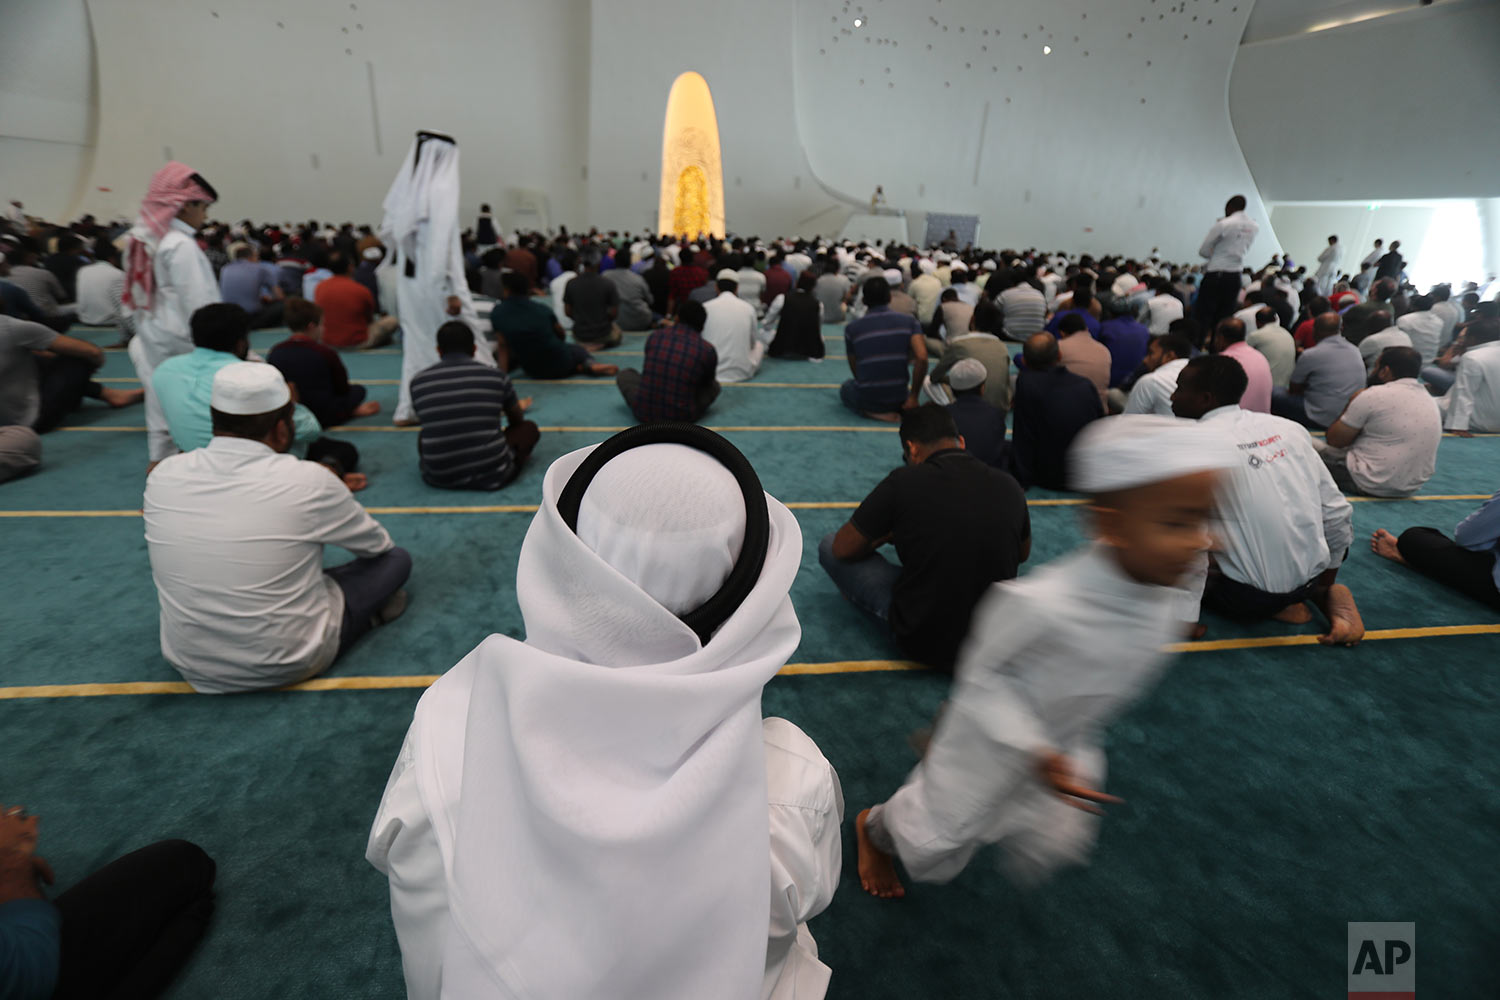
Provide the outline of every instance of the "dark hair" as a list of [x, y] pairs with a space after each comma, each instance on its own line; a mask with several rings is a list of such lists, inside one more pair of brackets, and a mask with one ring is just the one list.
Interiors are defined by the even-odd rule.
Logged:
[[903, 446], [909, 443], [931, 445], [946, 440], [953, 440], [959, 436], [955, 422], [946, 408], [933, 403], [928, 403], [902, 411], [899, 436]]
[[1245, 323], [1237, 318], [1230, 317], [1219, 321], [1215, 328], [1215, 337], [1222, 337], [1230, 344], [1243, 341], [1246, 335]]
[[1376, 367], [1385, 367], [1390, 369], [1393, 376], [1398, 379], [1415, 378], [1420, 374], [1422, 366], [1421, 354], [1415, 348], [1397, 346], [1384, 349], [1378, 357]]
[[506, 271], [501, 273], [501, 283], [504, 290], [508, 295], [523, 297], [530, 295], [530, 283], [524, 274], [518, 271]]
[[1500, 319], [1488, 316], [1468, 323], [1465, 333], [1465, 344], [1470, 347], [1480, 344], [1500, 340]]
[[289, 400], [286, 404], [276, 410], [267, 413], [246, 415], [228, 414], [210, 407], [212, 427], [213, 433], [256, 440], [265, 440], [279, 423], [292, 421], [295, 404]]
[[1334, 308], [1331, 303], [1326, 297], [1319, 296], [1312, 299], [1308, 305], [1309, 316], [1314, 317], [1330, 311]]
[[1451, 286], [1445, 283], [1434, 286], [1430, 291], [1430, 295], [1434, 302], [1444, 302], [1449, 300], [1451, 296]]
[[1070, 311], [1061, 317], [1058, 327], [1060, 333], [1071, 335], [1087, 329], [1087, 324], [1082, 313], [1075, 311]]
[[957, 290], [951, 287], [943, 290], [940, 296], [940, 302], [957, 302], [959, 299]]
[[342, 250], [335, 250], [329, 254], [328, 263], [329, 270], [335, 275], [347, 275], [354, 269], [354, 259], [352, 255]]
[[1181, 337], [1191, 345], [1196, 346], [1202, 342], [1202, 329], [1197, 320], [1190, 316], [1185, 316], [1170, 322], [1168, 330], [1169, 334]]
[[1221, 355], [1201, 355], [1190, 360], [1179, 376], [1179, 383], [1191, 373], [1193, 388], [1208, 393], [1217, 407], [1238, 404], [1248, 386], [1248, 377], [1242, 365], [1234, 358]]
[[1377, 311], [1368, 318], [1365, 328], [1365, 337], [1389, 328], [1393, 325], [1391, 314], [1381, 311]]
[[323, 309], [311, 301], [298, 297], [293, 297], [286, 300], [283, 316], [283, 323], [290, 330], [294, 332], [306, 329], [314, 325], [320, 321], [323, 315]]
[[1411, 298], [1409, 303], [1410, 307], [1410, 311], [1415, 312], [1429, 311], [1436, 300], [1430, 295], [1416, 295]]
[[1234, 195], [1226, 202], [1225, 209], [1226, 215], [1243, 210], [1247, 207], [1247, 201], [1243, 195]]
[[689, 299], [679, 304], [677, 308], [677, 320], [679, 324], [687, 326], [701, 333], [706, 323], [707, 315], [706, 310], [702, 303], [695, 300]]
[[193, 313], [190, 320], [192, 341], [195, 346], [233, 354], [235, 346], [240, 340], [248, 338], [250, 323], [249, 314], [241, 307], [231, 303], [214, 303], [200, 308]]
[[805, 270], [799, 275], [796, 287], [798, 291], [811, 292], [815, 287], [817, 283], [818, 277], [809, 270]]
[[1394, 296], [1397, 290], [1397, 285], [1394, 279], [1387, 277], [1376, 280], [1371, 289], [1371, 298], [1384, 301]]
[[474, 332], [467, 323], [460, 321], [447, 321], [437, 330], [437, 344], [440, 355], [451, 353], [470, 353], [475, 346]]
[[738, 289], [738, 280], [725, 278], [716, 280], [716, 286], [720, 292], [725, 292], [736, 293]]
[[498, 247], [492, 247], [481, 256], [481, 265], [486, 268], [493, 270], [501, 268], [506, 254], [506, 251]]
[[890, 286], [882, 274], [881, 276], [868, 278], [863, 285], [863, 298], [866, 305], [872, 307], [888, 305], [891, 300]]
[[1188, 359], [1192, 358], [1193, 344], [1187, 337], [1175, 332], [1169, 332], [1152, 338], [1151, 343], [1159, 344], [1162, 349], [1171, 353], [1175, 358]]

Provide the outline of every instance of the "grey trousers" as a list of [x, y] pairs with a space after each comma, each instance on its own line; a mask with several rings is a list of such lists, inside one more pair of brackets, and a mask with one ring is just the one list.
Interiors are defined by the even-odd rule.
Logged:
[[0, 426], [0, 483], [25, 475], [39, 466], [41, 461], [41, 441], [37, 433], [29, 427], [18, 425]]

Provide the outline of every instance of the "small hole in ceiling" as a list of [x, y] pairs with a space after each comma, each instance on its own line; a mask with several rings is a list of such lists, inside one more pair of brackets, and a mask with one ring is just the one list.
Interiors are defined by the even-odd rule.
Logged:
[[279, 28], [284, 29], [284, 23], [280, 21], [276, 21], [276, 26]]
[[345, 26], [341, 28], [342, 33], [347, 34], [349, 33], [349, 27]]
[[212, 17], [216, 19], [219, 18], [219, 14], [215, 11], [211, 11], [211, 13]]
[[346, 47], [345, 51], [346, 55], [352, 55], [352, 49]]

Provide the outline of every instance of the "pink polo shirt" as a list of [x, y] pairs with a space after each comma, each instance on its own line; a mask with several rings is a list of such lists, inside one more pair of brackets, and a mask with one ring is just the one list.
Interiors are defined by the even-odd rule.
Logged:
[[1231, 357], [1240, 363], [1248, 378], [1247, 388], [1240, 402], [1242, 409], [1269, 414], [1271, 410], [1271, 398], [1273, 382], [1269, 364], [1265, 356], [1242, 340], [1232, 345], [1222, 352], [1224, 356]]

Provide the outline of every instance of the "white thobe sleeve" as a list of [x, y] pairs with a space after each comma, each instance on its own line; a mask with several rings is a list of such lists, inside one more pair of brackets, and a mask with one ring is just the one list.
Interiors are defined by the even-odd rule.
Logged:
[[214, 277], [211, 265], [200, 249], [192, 241], [178, 242], [167, 248], [164, 266], [168, 282], [178, 292], [183, 316], [190, 319], [193, 313], [204, 306], [220, 302], [221, 298], [219, 287]]
[[448, 916], [446, 876], [438, 843], [429, 818], [423, 806], [417, 784], [410, 730], [391, 774], [367, 843], [366, 860], [389, 878], [392, 918], [401, 952], [408, 1000], [438, 1000], [441, 991], [442, 961]]
[[1478, 364], [1460, 359], [1457, 374], [1453, 385], [1448, 394], [1446, 430], [1468, 430], [1473, 413], [1476, 390], [1482, 379], [1482, 369]]
[[817, 947], [805, 923], [828, 907], [837, 888], [842, 868], [841, 827], [845, 806], [837, 774], [809, 737], [786, 719], [770, 718], [763, 720], [763, 737], [766, 759], [770, 833], [771, 902], [766, 973], [761, 996], [778, 1000], [817, 1000], [826, 992], [831, 970], [818, 959]]
[[376, 521], [354, 497], [345, 484], [329, 471], [320, 470], [319, 474], [327, 483], [320, 483], [319, 492], [306, 503], [304, 511], [309, 520], [309, 537], [324, 544], [337, 545], [362, 558], [379, 556], [395, 546], [386, 529]]
[[1222, 229], [1221, 222], [1216, 222], [1210, 229], [1198, 251], [1198, 255], [1206, 259], [1211, 259], [1214, 253], [1215, 247], [1221, 235]]

